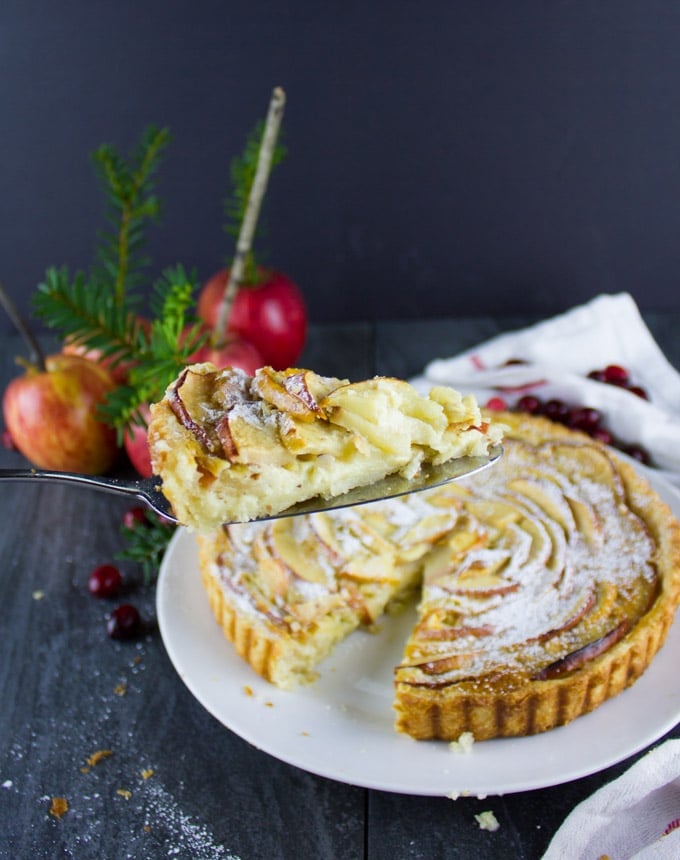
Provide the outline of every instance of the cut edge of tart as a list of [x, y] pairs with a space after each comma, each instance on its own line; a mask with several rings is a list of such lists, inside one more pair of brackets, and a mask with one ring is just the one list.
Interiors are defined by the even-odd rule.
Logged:
[[[456, 511], [420, 505], [409, 513], [400, 500], [357, 509], [352, 508], [264, 522], [226, 525], [210, 534], [197, 534], [201, 577], [215, 618], [238, 654], [261, 676], [285, 690], [317, 678], [317, 665], [332, 651], [333, 647], [360, 626], [369, 630], [382, 615], [407, 600], [413, 602], [420, 579], [420, 558], [455, 521]], [[401, 523], [399, 544], [395, 544], [392, 511]]]
[[196, 531], [209, 531], [226, 522], [243, 522], [280, 513], [295, 504], [317, 497], [330, 499], [357, 487], [370, 485], [392, 474], [414, 477], [425, 463], [435, 465], [465, 456], [484, 457], [501, 440], [502, 426], [484, 419], [474, 397], [438, 385], [423, 397], [407, 381], [379, 376], [357, 383], [318, 375], [311, 370], [259, 368], [252, 378], [234, 367], [220, 370], [208, 362], [187, 367], [168, 388], [162, 401], [152, 405], [148, 436], [153, 472], [162, 478], [164, 492], [179, 522]]

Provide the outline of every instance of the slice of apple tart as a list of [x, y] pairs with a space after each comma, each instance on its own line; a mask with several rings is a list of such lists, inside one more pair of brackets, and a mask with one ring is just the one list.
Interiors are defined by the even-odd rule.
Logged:
[[219, 370], [210, 363], [188, 366], [168, 388], [162, 402], [152, 405], [148, 436], [153, 470], [163, 479], [163, 490], [180, 522], [193, 530], [208, 531], [225, 522], [242, 522], [278, 513], [297, 503], [319, 496], [330, 498], [396, 473], [412, 478], [426, 462], [436, 464], [464, 456], [485, 456], [502, 435], [501, 428], [483, 419], [475, 399], [445, 387], [435, 387], [426, 398], [403, 380], [379, 377], [356, 383], [319, 375], [309, 370], [260, 368], [253, 378], [234, 368]]

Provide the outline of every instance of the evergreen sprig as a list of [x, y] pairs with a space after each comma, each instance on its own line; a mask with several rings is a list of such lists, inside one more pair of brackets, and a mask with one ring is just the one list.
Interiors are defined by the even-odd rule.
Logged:
[[[224, 202], [225, 231], [237, 241], [248, 203], [257, 168], [261, 143], [266, 121], [260, 120], [247, 138], [243, 152], [232, 160], [230, 167], [231, 190]], [[272, 158], [272, 169], [283, 161], [287, 155], [287, 148], [278, 140], [275, 146]], [[250, 251], [246, 267], [246, 282], [252, 282], [255, 278], [256, 264], [253, 251]], [[260, 237], [264, 231], [264, 226], [260, 217], [258, 224], [258, 232]]]
[[141, 253], [147, 221], [157, 217], [161, 206], [153, 191], [152, 180], [169, 137], [167, 130], [149, 126], [132, 156], [126, 160], [110, 145], [102, 145], [92, 156], [98, 171], [106, 186], [108, 197], [107, 217], [112, 229], [101, 235], [97, 252], [98, 264], [89, 275], [79, 271], [72, 277], [67, 268], [50, 267], [32, 298], [35, 314], [64, 340], [98, 352], [114, 366], [125, 362], [128, 381], [111, 391], [102, 407], [102, 417], [122, 434], [127, 427], [144, 422], [141, 406], [161, 398], [166, 387], [205, 339], [199, 333], [199, 325], [194, 316], [196, 280], [194, 275], [189, 276], [181, 266], [167, 269], [155, 284], [150, 301], [152, 320], [148, 324], [139, 318], [141, 296], [135, 290], [142, 282], [142, 270], [147, 262]]
[[176, 527], [173, 523], [160, 519], [157, 515], [150, 511], [145, 511], [145, 520], [132, 526], [123, 525], [121, 531], [126, 547], [116, 555], [119, 560], [132, 562], [141, 566], [143, 577], [143, 584], [147, 586], [153, 583], [157, 577], [161, 562], [170, 540], [175, 533]]
[[33, 296], [33, 311], [48, 327], [58, 331], [62, 338], [82, 345], [88, 349], [96, 349], [115, 366], [122, 361], [130, 361], [139, 349], [140, 328], [139, 319], [135, 311], [135, 301], [131, 298], [122, 303], [116, 302], [109, 284], [102, 281], [88, 279], [84, 273], [78, 271], [72, 279], [66, 267], [51, 267], [46, 272], [44, 280], [39, 284]]
[[141, 140], [131, 156], [126, 161], [112, 144], [103, 144], [94, 152], [92, 157], [95, 168], [106, 189], [107, 195], [107, 218], [109, 230], [100, 232], [97, 255], [101, 277], [113, 286], [114, 301], [121, 303], [128, 290], [138, 285], [143, 271], [149, 262], [142, 252], [146, 237], [145, 232], [147, 222], [156, 220], [160, 212], [160, 200], [155, 196], [153, 180], [159, 166], [162, 155], [170, 139], [169, 130], [151, 125], [144, 130]]
[[167, 386], [188, 362], [191, 355], [202, 345], [207, 335], [201, 331], [201, 326], [193, 314], [194, 303], [195, 279], [187, 275], [180, 265], [165, 271], [155, 285], [152, 301], [154, 316], [149, 326], [138, 326], [131, 356], [132, 361], [125, 384], [120, 385], [110, 392], [102, 409], [103, 417], [121, 433], [128, 427], [135, 424], [145, 424], [141, 409], [144, 404], [160, 400]]

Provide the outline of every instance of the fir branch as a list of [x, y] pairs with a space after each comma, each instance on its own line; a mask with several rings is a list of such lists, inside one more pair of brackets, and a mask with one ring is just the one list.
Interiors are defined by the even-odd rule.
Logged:
[[139, 318], [134, 311], [134, 302], [130, 301], [125, 305], [119, 305], [115, 301], [108, 284], [96, 281], [89, 281], [83, 273], [79, 271], [72, 279], [66, 267], [50, 267], [32, 298], [34, 313], [50, 328], [57, 330], [62, 337], [90, 349], [98, 349], [114, 366], [124, 360], [131, 360], [137, 350], [140, 332]]
[[174, 379], [189, 360], [190, 356], [204, 343], [207, 336], [194, 316], [196, 282], [193, 276], [189, 277], [181, 266], [166, 270], [155, 285], [151, 301], [155, 316], [149, 327], [140, 329], [137, 333], [132, 365], [129, 371], [127, 384], [119, 386], [110, 393], [101, 409], [106, 421], [116, 427], [120, 433], [133, 424], [144, 424], [142, 409], [144, 405], [160, 399], [169, 383]]
[[140, 142], [129, 160], [123, 159], [111, 144], [103, 144], [92, 154], [93, 161], [99, 175], [106, 187], [108, 199], [107, 219], [110, 225], [110, 231], [102, 233], [99, 238], [98, 255], [100, 274], [112, 282], [115, 303], [121, 304], [127, 291], [138, 283], [141, 271], [147, 266], [148, 260], [142, 253], [145, 237], [145, 226], [148, 221], [156, 220], [160, 211], [160, 202], [153, 192], [153, 178], [159, 166], [162, 154], [170, 139], [169, 130], [149, 126], [144, 132]]
[[175, 533], [176, 527], [173, 523], [160, 519], [157, 515], [150, 511], [145, 511], [145, 520], [132, 526], [121, 526], [121, 533], [126, 545], [124, 549], [117, 554], [117, 559], [132, 562], [141, 566], [143, 574], [143, 582], [146, 587], [154, 582], [157, 577], [161, 562], [170, 540]]

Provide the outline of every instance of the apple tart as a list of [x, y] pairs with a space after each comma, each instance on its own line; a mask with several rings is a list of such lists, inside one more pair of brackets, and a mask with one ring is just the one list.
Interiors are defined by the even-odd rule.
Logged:
[[[259, 523], [226, 526], [199, 539], [202, 577], [213, 610], [227, 637], [260, 675], [285, 688], [313, 677], [318, 663], [338, 641], [360, 625], [372, 625], [384, 610], [408, 596], [418, 601], [418, 617], [395, 673], [396, 730], [416, 738], [455, 740], [468, 731], [478, 740], [540, 732], [566, 723], [600, 705], [639, 679], [664, 641], [680, 598], [680, 526], [658, 494], [626, 461], [590, 439], [539, 417], [500, 415], [506, 429], [504, 458], [484, 473], [436, 490], [352, 509]], [[381, 648], [379, 634], [372, 647]]]
[[153, 470], [163, 480], [163, 491], [179, 521], [195, 531], [208, 531], [225, 522], [243, 522], [284, 511], [296, 503], [317, 497], [330, 498], [398, 473], [413, 478], [425, 463], [439, 464], [463, 456], [485, 456], [500, 439], [503, 430], [483, 419], [475, 399], [440, 385], [423, 397], [408, 382], [381, 376], [357, 383], [318, 375], [311, 370], [260, 368], [252, 378], [234, 367], [219, 370], [210, 363], [188, 366], [168, 388], [162, 402], [152, 405], [148, 438]]

